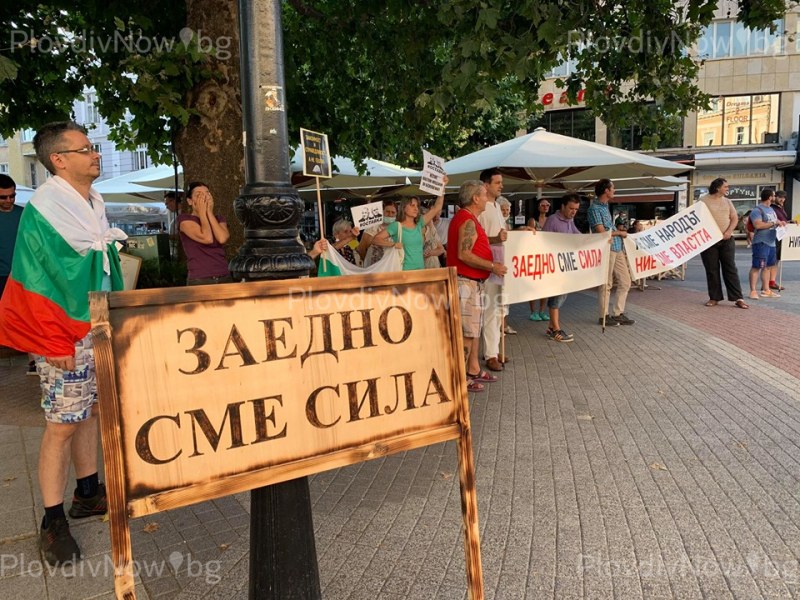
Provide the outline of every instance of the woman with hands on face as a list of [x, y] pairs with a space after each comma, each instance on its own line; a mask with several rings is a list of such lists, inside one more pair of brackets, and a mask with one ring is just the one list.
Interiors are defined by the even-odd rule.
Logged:
[[201, 182], [192, 182], [187, 189], [187, 202], [191, 210], [191, 214], [182, 214], [178, 216], [178, 225], [182, 244], [187, 258], [188, 270], [187, 285], [199, 285], [232, 282], [225, 253], [224, 245], [230, 237], [225, 218], [214, 212], [214, 199], [207, 186]]

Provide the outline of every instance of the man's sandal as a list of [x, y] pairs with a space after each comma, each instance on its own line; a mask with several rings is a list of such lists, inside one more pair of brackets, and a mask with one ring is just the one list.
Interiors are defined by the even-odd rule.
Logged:
[[734, 305], [738, 308], [743, 309], [749, 309], [749, 305], [742, 299], [740, 299], [735, 301]]
[[467, 378], [474, 381], [488, 383], [498, 382], [498, 377], [494, 376], [490, 374], [486, 371], [481, 371], [477, 374], [473, 374], [467, 373]]
[[712, 307], [718, 305], [718, 301], [710, 299], [705, 303], [706, 308], [707, 307]]
[[472, 393], [483, 392], [485, 391], [485, 387], [482, 383], [475, 381], [468, 381], [467, 388], [468, 392]]

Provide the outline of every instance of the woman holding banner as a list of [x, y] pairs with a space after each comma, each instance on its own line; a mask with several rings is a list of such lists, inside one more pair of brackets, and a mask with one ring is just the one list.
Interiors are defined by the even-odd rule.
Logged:
[[[419, 197], [413, 196], [401, 201], [396, 222], [388, 224], [384, 230], [377, 234], [373, 240], [373, 244], [384, 247], [393, 246], [404, 249], [403, 270], [419, 270], [425, 268], [424, 255], [424, 229], [442, 209], [444, 202], [444, 194], [437, 198], [433, 207], [426, 214], [421, 215]], [[446, 174], [444, 180], [445, 186], [448, 180]]]
[[[533, 227], [537, 231], [542, 231], [548, 219], [551, 205], [549, 200], [545, 198], [540, 198], [537, 203], [537, 214], [529, 220], [529, 227]], [[546, 308], [547, 297], [542, 299], [529, 301], [529, 306], [531, 313], [528, 320], [535, 321], [550, 321], [549, 312]]]
[[[701, 255], [706, 274], [709, 299], [704, 306], [713, 307], [723, 300], [722, 283], [724, 279], [728, 300], [733, 302], [737, 308], [748, 310], [749, 306], [744, 301], [738, 273], [735, 262], [735, 242], [733, 238], [733, 232], [739, 221], [736, 209], [726, 195], [729, 188], [728, 182], [723, 178], [716, 178], [709, 186], [709, 193], [702, 196], [699, 201], [706, 204], [722, 233], [723, 237], [720, 241], [703, 251]], [[722, 274], [722, 280], [720, 276], [720, 269]]]

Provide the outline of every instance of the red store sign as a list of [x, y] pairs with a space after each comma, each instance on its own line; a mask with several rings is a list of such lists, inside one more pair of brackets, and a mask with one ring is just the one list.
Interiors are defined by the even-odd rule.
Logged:
[[[547, 92], [541, 98], [541, 102], [545, 107], [554, 105], [555, 100], [555, 94], [551, 92]], [[568, 105], [569, 103], [567, 92], [563, 91], [559, 95], [557, 104], [561, 105]], [[581, 103], [584, 102], [585, 90], [583, 89], [578, 91], [576, 98], [577, 103]]]

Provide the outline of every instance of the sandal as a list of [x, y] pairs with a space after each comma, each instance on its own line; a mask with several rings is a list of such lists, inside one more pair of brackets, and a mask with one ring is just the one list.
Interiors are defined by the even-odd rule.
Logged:
[[705, 303], [706, 308], [707, 307], [712, 307], [718, 305], [718, 301], [710, 299]]
[[738, 299], [740, 300], [735, 301], [735, 307], [742, 309], [749, 309], [749, 305], [745, 303], [746, 302], [742, 299]]
[[481, 371], [477, 374], [473, 374], [467, 373], [467, 378], [473, 381], [489, 383], [497, 382], [499, 378], [490, 374], [486, 371]]
[[468, 381], [467, 388], [468, 392], [472, 393], [483, 392], [485, 391], [485, 387], [483, 384], [476, 381]]

